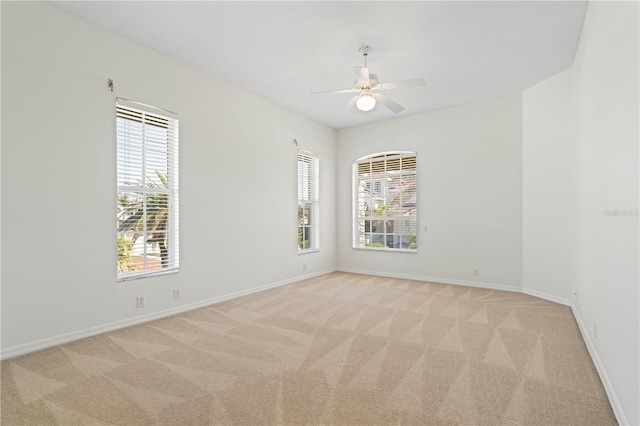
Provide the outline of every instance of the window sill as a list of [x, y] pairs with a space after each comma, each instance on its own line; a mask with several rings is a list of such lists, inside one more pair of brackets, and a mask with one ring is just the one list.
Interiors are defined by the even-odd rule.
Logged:
[[179, 268], [170, 268], [170, 269], [158, 271], [133, 273], [125, 275], [119, 276], [117, 279], [118, 282], [128, 281], [146, 278], [158, 276], [171, 274], [175, 274], [179, 272]]
[[417, 249], [400, 249], [384, 248], [380, 248], [358, 247], [352, 247], [353, 250], [365, 251], [386, 252], [402, 253], [409, 254], [417, 254]]
[[312, 253], [316, 253], [320, 251], [319, 249], [307, 249], [309, 250], [299, 251], [298, 250], [298, 255], [303, 255]]

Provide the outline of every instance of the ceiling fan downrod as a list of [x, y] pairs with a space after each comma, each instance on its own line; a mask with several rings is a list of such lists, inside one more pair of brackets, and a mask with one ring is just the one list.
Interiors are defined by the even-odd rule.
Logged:
[[367, 68], [367, 57], [370, 51], [371, 51], [371, 47], [366, 45], [359, 48], [359, 52], [361, 52], [364, 58], [364, 67]]

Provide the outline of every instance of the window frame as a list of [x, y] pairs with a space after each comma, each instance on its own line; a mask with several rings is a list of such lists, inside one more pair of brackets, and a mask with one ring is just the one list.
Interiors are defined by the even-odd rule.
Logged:
[[[394, 151], [371, 154], [352, 161], [352, 248], [359, 250], [384, 251], [407, 253], [418, 253], [418, 179], [417, 152], [409, 151]], [[378, 227], [382, 227], [382, 232], [376, 232]], [[409, 189], [405, 189], [405, 184]]]
[[[121, 98], [116, 98], [116, 192], [117, 198], [116, 221], [117, 248], [118, 264], [116, 269], [117, 281], [124, 281], [174, 273], [179, 272], [179, 121], [178, 114], [145, 104]], [[137, 246], [142, 246], [142, 270], [129, 270], [134, 266], [129, 253]], [[154, 248], [158, 246], [160, 267], [153, 268], [149, 263], [150, 258], [148, 245]], [[121, 196], [134, 196], [126, 201], [134, 200], [128, 207], [121, 204]], [[155, 216], [148, 217], [150, 201], [154, 202], [156, 209]], [[133, 242], [124, 243], [120, 237], [131, 235]], [[128, 222], [131, 227], [127, 228], [127, 219], [137, 220], [137, 223]], [[121, 266], [122, 258], [126, 267]], [[129, 208], [129, 214], [124, 213]]]
[[[297, 226], [298, 244], [298, 254], [304, 254], [320, 251], [319, 227], [320, 193], [319, 171], [320, 167], [320, 159], [317, 153], [298, 149], [297, 154], [296, 168], [297, 170], [297, 186], [298, 202], [297, 206], [298, 214]], [[300, 223], [304, 216], [304, 208], [300, 206], [305, 204], [309, 204], [309, 213], [307, 218], [311, 223]], [[301, 247], [301, 241], [312, 241], [308, 248]], [[309, 165], [305, 173], [301, 169], [301, 164], [305, 163]], [[304, 229], [308, 229], [308, 234], [309, 238], [305, 240], [305, 234]]]

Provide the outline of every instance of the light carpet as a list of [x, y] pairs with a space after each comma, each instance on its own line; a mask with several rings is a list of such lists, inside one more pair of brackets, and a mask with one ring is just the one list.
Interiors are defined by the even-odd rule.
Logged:
[[161, 424], [184, 425], [266, 425], [287, 424], [334, 425], [474, 424], [599, 425], [616, 424], [613, 412], [569, 307], [518, 293], [337, 272], [158, 320], [2, 361], [1, 425], [142, 425]]

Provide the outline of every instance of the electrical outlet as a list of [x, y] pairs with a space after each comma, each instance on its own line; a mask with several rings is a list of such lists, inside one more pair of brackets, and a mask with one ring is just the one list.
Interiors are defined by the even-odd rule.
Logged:
[[174, 288], [173, 291], [173, 298], [176, 299], [180, 299], [181, 294], [180, 293], [180, 289], [178, 288]]
[[598, 331], [597, 324], [598, 323], [594, 322], [593, 327], [593, 332], [594, 338], [596, 338], [597, 340], [598, 335]]
[[302, 268], [305, 272], [307, 269], [307, 264], [305, 263], [302, 264]]
[[480, 272], [479, 268], [474, 268], [473, 271], [473, 276], [477, 276], [476, 277], [480, 276]]
[[141, 308], [145, 307], [145, 296], [143, 295], [139, 296], [137, 296], [136, 301], [136, 306], [137, 308]]

